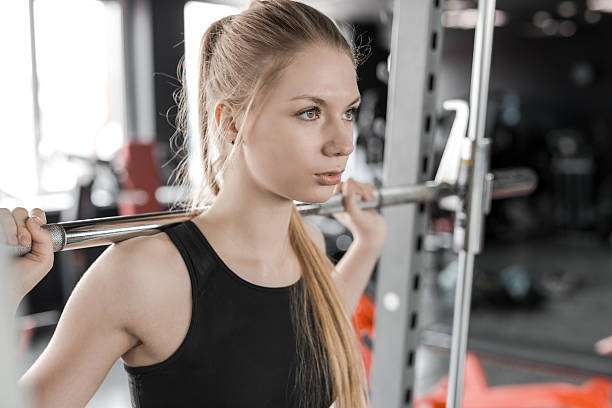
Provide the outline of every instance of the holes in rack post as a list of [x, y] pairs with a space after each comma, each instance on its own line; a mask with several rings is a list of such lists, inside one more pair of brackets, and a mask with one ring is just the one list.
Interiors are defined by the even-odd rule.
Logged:
[[410, 329], [412, 330], [416, 329], [417, 325], [417, 314], [418, 313], [414, 312], [411, 314], [410, 325]]
[[404, 401], [405, 404], [410, 404], [412, 400], [412, 389], [409, 387], [408, 387], [405, 392]]
[[420, 275], [416, 273], [413, 279], [413, 291], [416, 292], [419, 290], [420, 286]]
[[414, 363], [414, 358], [415, 354], [414, 350], [410, 350], [409, 354], [408, 352], [407, 365], [408, 367], [412, 367]]
[[432, 120], [431, 115], [428, 114], [425, 118], [424, 125], [424, 131], [425, 133], [429, 133], [431, 128], [431, 122]]

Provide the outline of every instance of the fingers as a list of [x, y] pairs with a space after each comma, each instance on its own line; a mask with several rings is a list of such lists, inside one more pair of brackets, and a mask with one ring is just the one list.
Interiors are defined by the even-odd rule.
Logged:
[[369, 201], [375, 199], [374, 191], [377, 189], [372, 183], [360, 183], [351, 178], [350, 178], [345, 182], [341, 184], [341, 190], [344, 197], [345, 205], [348, 212], [360, 211], [360, 210], [357, 204], [357, 196], [361, 197], [363, 201]]
[[365, 200], [371, 200], [375, 199], [374, 191], [376, 191], [376, 187], [373, 184], [369, 183], [362, 183], [361, 186], [363, 190], [366, 194], [367, 199]]
[[46, 215], [44, 211], [42, 209], [38, 208], [32, 208], [34, 209], [30, 210], [30, 217], [34, 217], [35, 216], [39, 218], [43, 221], [43, 225], [47, 223]]
[[48, 266], [49, 270], [52, 265], [54, 256], [53, 253], [53, 246], [50, 232], [42, 228], [43, 222], [41, 218], [35, 216], [27, 219], [27, 227], [32, 237], [32, 248], [30, 254], [38, 261]]
[[376, 191], [376, 187], [370, 183], [362, 183], [358, 182], [351, 178], [346, 181], [352, 185], [351, 191], [354, 191], [358, 195], [365, 201], [369, 201], [375, 199], [374, 191]]
[[51, 237], [49, 232], [41, 228], [41, 226], [47, 223], [45, 212], [39, 208], [35, 208], [30, 211], [30, 217], [27, 219], [26, 224], [31, 234], [34, 241], [32, 248], [32, 252], [44, 257], [52, 256], [52, 248]]
[[358, 189], [356, 183], [353, 179], [349, 178], [346, 182], [342, 183], [342, 191], [344, 204], [346, 211], [352, 214], [356, 213], [360, 210], [356, 202], [356, 196]]
[[46, 223], [46, 214], [41, 208], [33, 208], [29, 213], [24, 207], [16, 207], [11, 211], [5, 208], [0, 208], [0, 224], [5, 233], [0, 235], [1, 242], [13, 245], [31, 246], [33, 250], [29, 253], [39, 261], [43, 263], [49, 263], [53, 258], [53, 251], [50, 233], [40, 227]]
[[3, 231], [3, 234], [0, 234], [0, 239], [2, 243], [7, 243], [11, 245], [18, 245], [17, 236], [17, 227], [11, 212], [5, 208], [0, 208], [0, 225]]
[[26, 221], [28, 217], [28, 212], [25, 208], [21, 207], [17, 207], [12, 210], [12, 214], [14, 222], [15, 222], [17, 231], [16, 232], [18, 243], [23, 246], [30, 246], [31, 242], [31, 236], [26, 225]]

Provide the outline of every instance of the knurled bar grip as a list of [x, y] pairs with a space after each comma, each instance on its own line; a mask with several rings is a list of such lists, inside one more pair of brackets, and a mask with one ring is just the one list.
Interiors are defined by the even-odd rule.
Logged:
[[[57, 252], [64, 248], [66, 244], [66, 234], [65, 229], [61, 225], [55, 224], [46, 224], [41, 227], [45, 229], [50, 232], [54, 252]], [[31, 246], [29, 247], [21, 247], [27, 249], [27, 253], [31, 251]]]
[[[193, 217], [194, 213], [186, 210], [163, 212], [72, 221], [43, 225], [42, 227], [51, 233], [54, 252], [66, 250], [113, 244], [136, 236], [151, 235], [159, 232], [160, 228], [166, 225], [184, 221]], [[457, 195], [456, 188], [446, 183], [427, 182], [421, 185], [404, 186], [383, 188], [374, 192], [375, 199], [371, 201], [363, 201], [358, 197], [356, 201], [359, 208], [366, 209], [411, 203], [437, 201], [445, 197]], [[530, 194], [537, 185], [537, 175], [531, 170], [525, 169], [494, 170], [493, 198], [497, 198], [498, 191], [501, 198]], [[301, 215], [324, 215], [345, 211], [342, 194], [335, 194], [327, 202], [320, 204], [297, 204], [296, 206]], [[13, 246], [0, 244], [0, 249], [13, 256], [21, 256], [31, 251], [31, 246]], [[195, 211], [203, 211], [209, 207], [204, 205]]]

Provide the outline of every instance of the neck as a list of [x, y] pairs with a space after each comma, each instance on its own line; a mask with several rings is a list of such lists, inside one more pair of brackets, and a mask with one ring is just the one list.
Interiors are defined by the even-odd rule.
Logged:
[[247, 259], [254, 264], [269, 265], [281, 265], [287, 260], [291, 253], [288, 233], [293, 201], [275, 194], [263, 188], [252, 179], [246, 169], [237, 169], [235, 165], [231, 170], [227, 169], [224, 183], [212, 206], [200, 217], [209, 228], [222, 236], [224, 241], [233, 243], [241, 258]]

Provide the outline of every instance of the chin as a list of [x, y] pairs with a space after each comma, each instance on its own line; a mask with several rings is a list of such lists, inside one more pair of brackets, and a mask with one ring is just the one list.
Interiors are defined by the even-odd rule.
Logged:
[[329, 200], [333, 193], [335, 185], [329, 186], [319, 186], [309, 191], [305, 192], [305, 194], [300, 194], [300, 197], [296, 197], [295, 200], [300, 201], [306, 203], [323, 203]]

